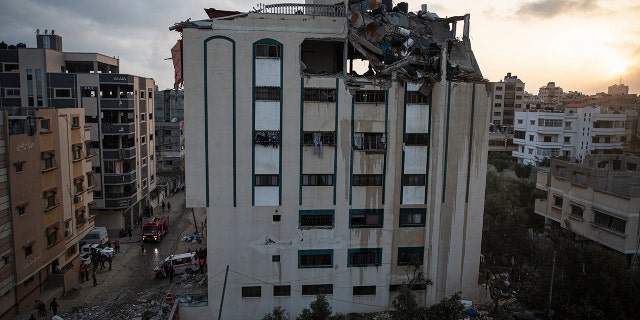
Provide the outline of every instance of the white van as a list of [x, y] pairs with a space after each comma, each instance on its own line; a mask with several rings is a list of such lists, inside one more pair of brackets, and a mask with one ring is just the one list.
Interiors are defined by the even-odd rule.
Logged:
[[109, 240], [109, 236], [106, 228], [104, 227], [95, 227], [82, 239], [85, 243], [90, 244], [106, 244]]
[[154, 268], [154, 272], [155, 276], [159, 278], [163, 278], [167, 276], [167, 275], [164, 269], [165, 262], [169, 262], [173, 266], [175, 274], [176, 275], [184, 273], [193, 273], [199, 269], [199, 260], [196, 258], [195, 253], [191, 252], [192, 253], [187, 253], [172, 255], [163, 260], [163, 261]]

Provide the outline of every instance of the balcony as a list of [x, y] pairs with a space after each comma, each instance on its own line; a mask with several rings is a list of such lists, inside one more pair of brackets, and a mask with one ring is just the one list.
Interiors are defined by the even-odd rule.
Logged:
[[105, 193], [105, 207], [109, 209], [119, 209], [128, 208], [137, 202], [137, 194], [134, 190], [133, 192], [121, 193]]
[[106, 173], [102, 176], [104, 176], [104, 181], [105, 185], [112, 185], [127, 184], [136, 181], [136, 172], [135, 170], [127, 173], [116, 174], [110, 173]]
[[136, 158], [136, 150], [135, 146], [130, 148], [116, 149], [104, 149], [103, 152], [103, 159], [106, 160], [123, 160], [132, 159]]
[[124, 109], [133, 110], [135, 107], [134, 99], [133, 98], [129, 99], [125, 98], [101, 98], [100, 101], [100, 108], [103, 109]]
[[104, 134], [124, 134], [135, 133], [135, 123], [128, 123], [124, 124], [116, 123], [102, 123], [102, 127], [101, 127], [103, 135]]
[[304, 4], [273, 4], [269, 5], [259, 4], [257, 12], [261, 13], [270, 14], [297, 15], [327, 16], [336, 17], [345, 17], [345, 6], [327, 5], [322, 5], [316, 4], [312, 5]]

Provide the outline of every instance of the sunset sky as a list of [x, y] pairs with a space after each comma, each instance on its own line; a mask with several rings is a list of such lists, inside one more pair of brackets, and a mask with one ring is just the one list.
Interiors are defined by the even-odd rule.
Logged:
[[[509, 71], [524, 81], [526, 91], [537, 94], [539, 88], [552, 80], [566, 91], [580, 91], [586, 94], [606, 91], [608, 86], [622, 82], [630, 87], [630, 93], [640, 93], [640, 2], [636, 0], [495, 0], [491, 1], [463, 0], [442, 1], [408, 1], [410, 11], [418, 11], [422, 3], [427, 3], [429, 11], [435, 12], [441, 17], [471, 14], [471, 43], [484, 77], [491, 81], [500, 81]], [[0, 40], [9, 44], [26, 43], [28, 47], [36, 47], [35, 29], [52, 30], [63, 37], [63, 51], [78, 52], [95, 52], [120, 58], [121, 72], [154, 78], [160, 89], [173, 87], [172, 64], [168, 59], [171, 47], [180, 35], [167, 29], [173, 24], [187, 19], [198, 20], [207, 18], [203, 8], [211, 8], [246, 12], [257, 6], [258, 2], [238, 0], [123, 1], [72, 0], [60, 1], [32, 0], [0, 0]], [[303, 1], [270, 1], [264, 3], [287, 3]]]

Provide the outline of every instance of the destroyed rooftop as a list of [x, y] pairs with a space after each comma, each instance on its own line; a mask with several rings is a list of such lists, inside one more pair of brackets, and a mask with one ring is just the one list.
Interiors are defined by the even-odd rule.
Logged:
[[[348, 45], [347, 61], [362, 59], [368, 61], [370, 70], [358, 75], [351, 64], [351, 72], [343, 71], [339, 65], [336, 70], [326, 71], [311, 70], [304, 59], [301, 63], [301, 71], [305, 74], [336, 74], [344, 79], [349, 88], [356, 89], [365, 84], [374, 84], [384, 88], [391, 87], [392, 73], [396, 72], [398, 79], [422, 84], [421, 92], [426, 95], [436, 82], [441, 81], [444, 72], [448, 81], [487, 83], [482, 74], [470, 46], [469, 33], [469, 15], [440, 18], [437, 14], [426, 10], [426, 5], [416, 13], [407, 11], [407, 3], [401, 2], [391, 9], [391, 1], [366, 0], [349, 3], [347, 13], [344, 4], [332, 5], [306, 4], [283, 4], [261, 5], [249, 12], [227, 11], [210, 8], [205, 10], [210, 19], [195, 21], [188, 20], [174, 24], [169, 30], [181, 32], [184, 28], [213, 29], [213, 22], [217, 20], [237, 20], [258, 15], [293, 15], [343, 17], [348, 25], [347, 39], [338, 39], [341, 43], [335, 44], [336, 39], [326, 39], [334, 41], [334, 47]], [[456, 28], [459, 21], [463, 22], [462, 38], [456, 38]], [[442, 54], [447, 54], [446, 66], [442, 66]]]

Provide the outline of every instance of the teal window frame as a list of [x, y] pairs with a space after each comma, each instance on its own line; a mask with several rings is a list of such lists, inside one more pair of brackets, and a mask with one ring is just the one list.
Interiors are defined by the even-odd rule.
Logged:
[[[322, 249], [320, 250], [298, 250], [298, 268], [302, 269], [313, 268], [333, 268], [333, 249]], [[330, 260], [328, 264], [302, 265], [303, 256], [324, 256], [329, 254]]]
[[424, 247], [398, 247], [397, 264], [399, 266], [410, 265], [410, 261], [406, 261], [406, 259], [404, 259], [404, 256], [417, 254], [419, 258], [420, 265], [424, 265]]
[[[400, 208], [399, 215], [399, 226], [402, 227], [425, 227], [426, 223], [426, 208]], [[420, 214], [421, 216], [421, 222], [416, 224], [417, 223], [412, 223], [402, 222], [406, 220], [402, 218], [409, 214]]]
[[[382, 228], [384, 221], [384, 209], [349, 209], [349, 228]], [[379, 224], [353, 224], [354, 215], [364, 215], [365, 222], [369, 215], [374, 215], [378, 216]]]
[[[347, 264], [348, 267], [359, 267], [382, 266], [382, 248], [356, 248], [352, 249], [348, 249]], [[375, 254], [377, 257], [377, 261], [371, 262], [359, 263], [355, 263], [353, 258], [353, 256], [357, 254], [362, 254], [366, 255], [371, 254]]]
[[[299, 210], [299, 228], [303, 229], [326, 228], [331, 228], [335, 227], [335, 210], [331, 209], [327, 209], [325, 210]], [[328, 216], [329, 214], [331, 217], [331, 225], [303, 225], [303, 217], [312, 216]]]

